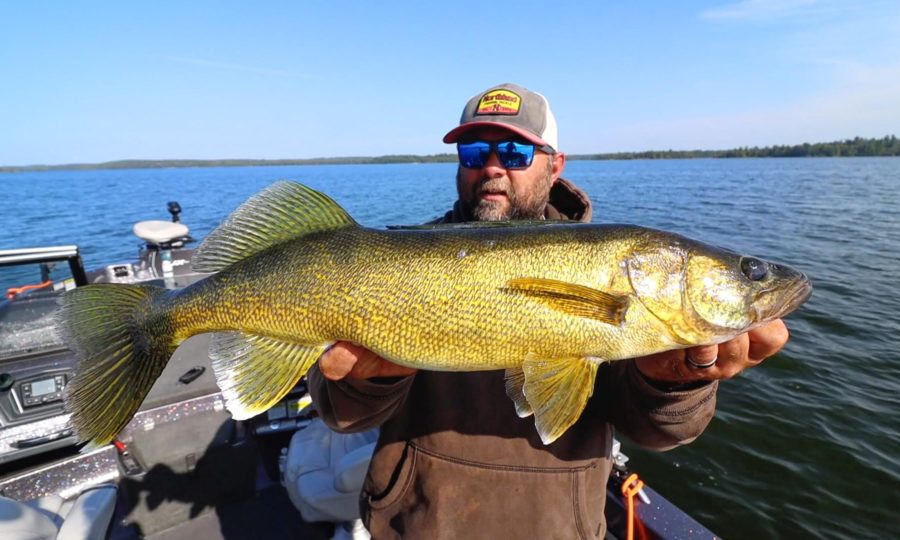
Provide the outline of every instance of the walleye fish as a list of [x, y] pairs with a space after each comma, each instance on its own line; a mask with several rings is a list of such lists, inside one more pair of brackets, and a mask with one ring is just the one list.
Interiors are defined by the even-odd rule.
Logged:
[[641, 356], [672, 349], [722, 342], [765, 322], [788, 314], [810, 297], [810, 280], [796, 270], [714, 247], [674, 234], [630, 225], [549, 224], [527, 223], [427, 226], [379, 230], [361, 227], [329, 197], [300, 184], [286, 181], [273, 184], [244, 203], [200, 245], [192, 262], [196, 271], [217, 273], [177, 291], [146, 285], [100, 284], [76, 288], [65, 295], [60, 308], [60, 329], [80, 362], [64, 393], [77, 436], [98, 446], [111, 441], [133, 416], [178, 345], [193, 334], [215, 332], [209, 351], [216, 379], [234, 419], [246, 419], [265, 411], [283, 397], [335, 340], [353, 341], [396, 363], [416, 368], [451, 371], [506, 369], [507, 392], [521, 418], [534, 414], [536, 428], [545, 444], [551, 443], [578, 419], [593, 389], [598, 366], [603, 362]]

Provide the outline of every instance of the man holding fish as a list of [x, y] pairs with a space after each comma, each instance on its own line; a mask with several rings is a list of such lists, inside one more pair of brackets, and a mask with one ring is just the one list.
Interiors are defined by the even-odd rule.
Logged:
[[235, 420], [249, 419], [268, 410], [309, 373], [310, 390], [324, 419], [338, 431], [381, 429], [362, 495], [363, 519], [375, 537], [448, 538], [568, 538], [601, 536], [613, 429], [648, 448], [666, 449], [694, 440], [713, 416], [717, 380], [731, 377], [782, 349], [788, 336], [781, 318], [804, 303], [813, 290], [806, 276], [792, 268], [719, 248], [673, 233], [631, 225], [592, 224], [589, 197], [561, 177], [566, 156], [558, 150], [555, 120], [544, 97], [515, 85], [502, 85], [470, 99], [459, 125], [443, 138], [459, 148], [458, 203], [439, 223], [385, 230], [362, 227], [330, 197], [296, 182], [278, 181], [247, 200], [202, 241], [192, 260], [193, 269], [210, 275], [179, 290], [148, 284], [90, 284], [65, 292], [58, 314], [59, 330], [79, 362], [63, 396], [77, 437], [98, 447], [110, 443], [132, 418], [178, 346], [191, 336], [211, 332], [210, 362], [226, 406]]
[[[611, 470], [610, 451], [614, 429], [639, 445], [664, 451], [698, 437], [714, 415], [717, 380], [731, 378], [779, 351], [789, 339], [785, 324], [778, 317], [719, 344], [677, 349], [623, 361], [601, 363], [581, 417], [562, 434], [549, 438], [537, 432], [526, 400], [517, 401], [505, 371], [427, 371], [396, 364], [357, 344], [341, 340], [326, 351], [309, 373], [311, 392], [324, 420], [338, 431], [359, 431], [381, 426], [380, 437], [363, 490], [361, 505], [364, 521], [375, 538], [602, 538], [605, 530], [604, 508], [606, 482]], [[444, 136], [444, 143], [457, 143], [459, 162], [457, 184], [459, 199], [439, 223], [545, 219], [590, 222], [592, 209], [588, 195], [562, 177], [567, 156], [559, 150], [556, 123], [545, 97], [515, 84], [502, 84], [472, 97], [464, 108], [459, 125]], [[751, 258], [741, 270], [751, 278], [763, 263]]]

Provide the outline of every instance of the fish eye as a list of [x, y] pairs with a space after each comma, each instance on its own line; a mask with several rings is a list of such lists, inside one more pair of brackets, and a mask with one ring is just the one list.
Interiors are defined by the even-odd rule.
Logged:
[[759, 259], [748, 257], [741, 258], [740, 264], [742, 272], [752, 281], [759, 281], [765, 278], [768, 274], [768, 267], [767, 263]]

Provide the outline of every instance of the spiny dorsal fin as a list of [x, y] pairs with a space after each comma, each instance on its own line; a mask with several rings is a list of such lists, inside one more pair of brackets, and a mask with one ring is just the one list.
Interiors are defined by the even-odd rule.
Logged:
[[599, 361], [580, 358], [537, 359], [529, 358], [523, 363], [524, 379], [523, 392], [535, 415], [535, 426], [544, 444], [550, 444], [564, 433], [579, 417], [593, 391]]
[[193, 257], [192, 266], [197, 272], [215, 272], [279, 243], [316, 232], [358, 225], [351, 216], [326, 195], [296, 182], [279, 181], [256, 194], [241, 205], [217, 228], [207, 236]]
[[506, 290], [527, 295], [546, 304], [552, 308], [571, 315], [595, 319], [608, 324], [618, 326], [623, 322], [629, 302], [628, 296], [615, 295], [585, 286], [551, 279], [526, 277], [510, 280], [506, 285]]
[[226, 407], [236, 420], [248, 419], [267, 410], [292, 389], [298, 381], [318, 359], [329, 344], [308, 345], [286, 342], [256, 335], [229, 332], [214, 334], [210, 347], [210, 356], [215, 377], [226, 401]]

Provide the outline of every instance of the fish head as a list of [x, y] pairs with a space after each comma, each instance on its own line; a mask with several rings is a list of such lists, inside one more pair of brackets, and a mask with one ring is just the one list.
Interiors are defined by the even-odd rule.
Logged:
[[736, 254], [728, 251], [707, 248], [694, 251], [689, 255], [685, 278], [685, 296], [695, 317], [718, 329], [727, 337], [729, 329], [733, 333], [741, 333], [761, 324], [787, 315], [805, 302], [813, 292], [810, 281], [803, 273], [788, 266], [767, 261], [756, 257]]
[[722, 342], [767, 322], [785, 316], [803, 304], [811, 295], [812, 287], [808, 278], [803, 273], [788, 266], [698, 243], [678, 241], [661, 247], [657, 246], [635, 254], [628, 262], [629, 277], [637, 298], [648, 310], [668, 327], [672, 335], [681, 343], [688, 345]]

